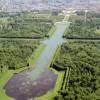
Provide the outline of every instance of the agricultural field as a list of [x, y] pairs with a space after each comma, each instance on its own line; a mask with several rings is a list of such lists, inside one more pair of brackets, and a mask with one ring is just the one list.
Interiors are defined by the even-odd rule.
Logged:
[[64, 43], [59, 50], [59, 51], [52, 66], [57, 70], [63, 72], [61, 71], [65, 71], [65, 75], [63, 81], [62, 87], [58, 95], [54, 97], [54, 100], [62, 100], [63, 97], [64, 99], [65, 100], [99, 100], [100, 98], [100, 64], [100, 42], [98, 41], [71, 41]]
[[98, 12], [87, 12], [87, 14], [84, 13], [86, 12], [76, 12], [76, 14], [70, 17], [69, 21], [71, 22], [70, 25], [69, 30], [66, 30], [66, 31], [63, 37], [66, 38], [100, 38], [100, 13]]

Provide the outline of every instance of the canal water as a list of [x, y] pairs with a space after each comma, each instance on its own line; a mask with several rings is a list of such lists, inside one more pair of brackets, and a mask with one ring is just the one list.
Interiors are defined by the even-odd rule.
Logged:
[[65, 22], [58, 22], [54, 25], [56, 26], [56, 30], [52, 37], [51, 38], [44, 41], [43, 42], [46, 46], [44, 50], [41, 54], [37, 61], [36, 62], [33, 66], [33, 68], [28, 69], [17, 74], [13, 75], [13, 76], [7, 83], [4, 88], [5, 88], [5, 91], [7, 95], [15, 99], [16, 100], [29, 100], [27, 99], [32, 98], [43, 95], [50, 90], [54, 88], [56, 81], [57, 77], [58, 76], [47, 67], [49, 67], [55, 53], [58, 46], [59, 45], [64, 42], [63, 41], [62, 36], [65, 30], [69, 25], [69, 23]]

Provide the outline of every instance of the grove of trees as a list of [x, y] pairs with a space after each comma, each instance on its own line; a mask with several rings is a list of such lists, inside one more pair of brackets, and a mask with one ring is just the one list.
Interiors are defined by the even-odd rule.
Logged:
[[[3, 19], [1, 20], [0, 21], [0, 37], [25, 37], [38, 38], [42, 38], [49, 37], [48, 33], [53, 25], [54, 25], [52, 20], [43, 18], [35, 18], [31, 15], [30, 17], [29, 14], [25, 13], [27, 14], [22, 13], [20, 14], [16, 14], [12, 16], [8, 14], [9, 15], [3, 16], [5, 15], [0, 16], [0, 19]], [[6, 19], [6, 23], [5, 21]]]
[[88, 12], [85, 16], [85, 13], [83, 12], [77, 12], [77, 14], [70, 17], [69, 21], [71, 22], [68, 31], [67, 29], [63, 37], [68, 38], [100, 38], [100, 13], [98, 12]]
[[68, 84], [64, 90], [60, 90], [60, 94], [58, 94], [55, 98], [54, 96], [54, 100], [62, 100], [60, 99], [69, 100], [99, 100], [100, 98], [100, 42], [88, 41], [69, 41], [69, 44], [68, 42], [63, 44], [60, 49], [59, 54], [59, 56], [57, 56], [54, 62], [54, 66], [53, 67], [57, 69], [62, 69], [60, 70], [66, 71], [69, 67], [69, 76], [64, 77], [67, 79], [67, 80], [65, 84]]
[[29, 59], [34, 52], [40, 44], [38, 40], [0, 40], [0, 72], [3, 72], [9, 69], [16, 70], [14, 69], [18, 69], [24, 67], [28, 67], [29, 65]]

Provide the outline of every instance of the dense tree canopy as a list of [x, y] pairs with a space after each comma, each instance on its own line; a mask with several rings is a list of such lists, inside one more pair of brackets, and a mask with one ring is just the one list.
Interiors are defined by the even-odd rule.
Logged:
[[[42, 38], [49, 37], [49, 34], [48, 33], [53, 25], [54, 25], [52, 20], [50, 19], [41, 18], [37, 18], [31, 15], [30, 17], [28, 14], [20, 13], [22, 14], [17, 15], [19, 14], [16, 14], [12, 16], [10, 15], [2, 17], [1, 15], [0, 20], [0, 37], [25, 37], [38, 38]], [[7, 21], [6, 22], [6, 23], [3, 22]]]
[[[68, 100], [95, 100], [99, 98], [100, 90], [100, 58], [100, 42], [82, 41], [76, 41], [72, 42], [72, 41], [68, 43], [64, 43], [61, 47], [59, 55], [55, 60], [54, 65], [55, 68], [55, 64], [57, 68], [62, 67], [70, 68], [69, 76], [69, 80], [67, 80], [68, 87], [67, 85], [66, 90], [66, 94], [64, 98]], [[58, 98], [57, 100], [59, 100]]]
[[0, 40], [0, 70], [1, 72], [6, 70], [9, 69], [17, 69], [23, 67], [29, 66], [29, 59], [40, 43], [36, 40]]
[[85, 13], [83, 12], [77, 12], [77, 15], [74, 15], [70, 17], [69, 21], [71, 21], [71, 23], [68, 31], [67, 29], [64, 35], [65, 38], [100, 38], [100, 13], [88, 12], [86, 16], [86, 19], [85, 17]]

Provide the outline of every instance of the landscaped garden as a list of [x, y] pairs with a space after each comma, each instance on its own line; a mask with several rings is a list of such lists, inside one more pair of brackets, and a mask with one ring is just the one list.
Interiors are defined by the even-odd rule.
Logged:
[[39, 46], [40, 44], [41, 43], [37, 40], [0, 40], [0, 72], [2, 72], [6, 70], [7, 69], [18, 69], [24, 67], [29, 66], [29, 59], [31, 56]]
[[[63, 98], [69, 100], [96, 100], [100, 98], [100, 79], [100, 67], [99, 69], [100, 63], [100, 42], [88, 41], [70, 41], [68, 42], [63, 44], [61, 47], [55, 60], [53, 66], [56, 70], [63, 71], [65, 71], [67, 73], [67, 70], [69, 70], [68, 74], [66, 74], [65, 74], [63, 82], [61, 90], [59, 90], [60, 92], [61, 93], [54, 97], [54, 100], [61, 100]], [[65, 88], [64, 86], [65, 83]]]
[[84, 39], [91, 38], [100, 38], [100, 13], [98, 12], [87, 12], [87, 14], [84, 13], [86, 12], [77, 12], [76, 15], [71, 16], [69, 20], [71, 22], [68, 31], [67, 29], [63, 37], [66, 38], [86, 38]]
[[9, 15], [4, 15], [3, 13], [1, 17], [0, 15], [0, 37], [15, 37], [19, 38], [17, 37], [21, 38], [19, 37], [26, 38], [35, 38], [42, 39], [46, 37], [49, 37], [49, 34], [48, 34], [52, 27], [54, 27], [54, 24], [52, 20], [51, 19], [43, 18], [34, 17], [34, 14], [30, 13], [31, 14], [27, 13], [18, 13], [20, 14], [11, 15], [13, 16]]

